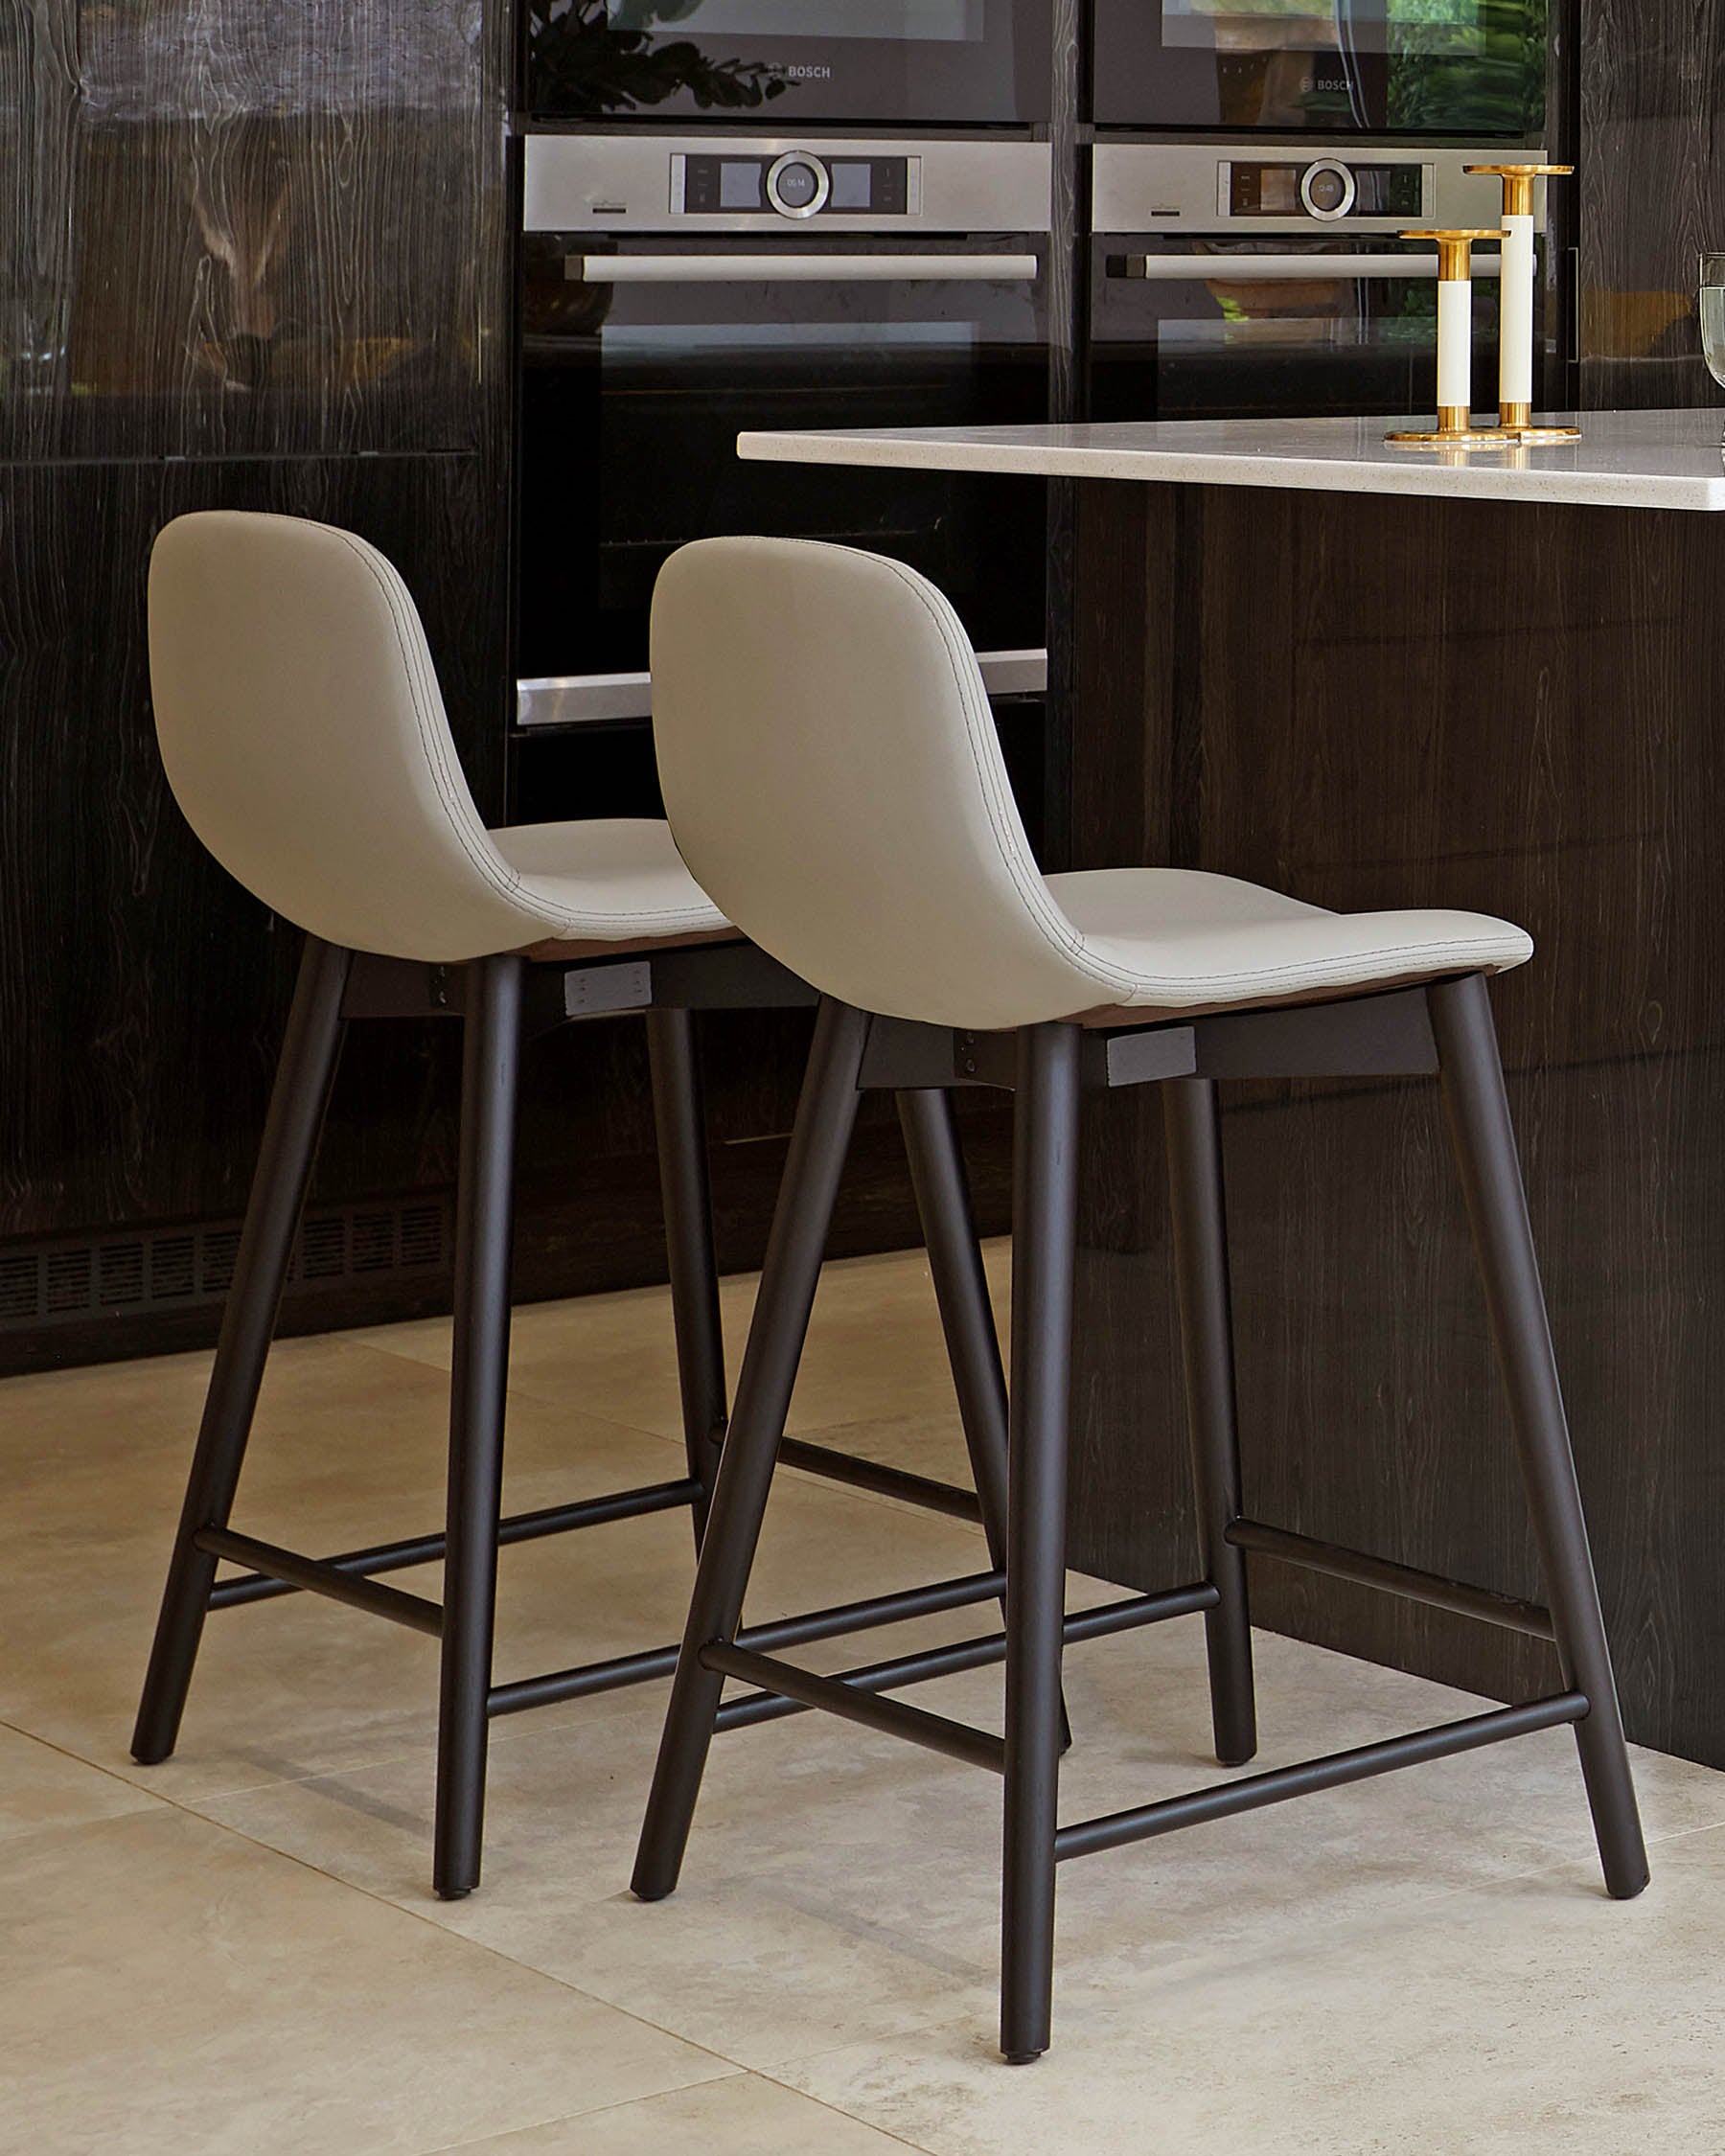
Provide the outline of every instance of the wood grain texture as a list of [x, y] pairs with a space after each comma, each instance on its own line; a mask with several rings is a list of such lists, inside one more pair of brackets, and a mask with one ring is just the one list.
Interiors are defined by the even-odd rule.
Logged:
[[[1725, 1652], [1725, 1468], [1714, 1407], [1725, 1380], [1725, 978], [1718, 960], [1725, 911], [1725, 768], [1715, 723], [1725, 671], [1712, 628], [1725, 576], [1725, 532], [1705, 517], [1098, 486], [1082, 495], [1080, 658], [1085, 718], [1074, 744], [1080, 864], [1170, 861], [1237, 874], [1339, 908], [1428, 904], [1493, 911], [1528, 925], [1540, 949], [1494, 994], [1627, 1715], [1640, 1741], [1725, 1763], [1725, 1698], [1702, 1676]], [[1248, 1510], [1274, 1523], [1523, 1595], [1539, 1590], [1435, 1085], [1233, 1087], [1227, 1133]], [[1075, 1555], [1112, 1576], [1149, 1586], [1187, 1575], [1192, 1560], [1157, 1102], [1128, 1095], [1098, 1106], [1085, 1201]], [[1275, 1626], [1506, 1697], [1548, 1676], [1530, 1644], [1266, 1564], [1256, 1571], [1257, 1616]]]
[[[298, 943], [216, 866], [182, 821], [159, 768], [149, 707], [143, 597], [150, 539], [171, 516], [212, 503], [306, 515], [365, 532], [399, 562], [426, 615], [450, 714], [480, 800], [501, 798], [504, 584], [494, 467], [474, 456], [61, 464], [0, 467], [0, 516], [9, 539], [0, 560], [0, 1235], [24, 1236], [149, 1220], [218, 1217], [239, 1209]], [[428, 1065], [395, 1053], [356, 1085], [356, 1114], [334, 1120], [325, 1151], [330, 1190], [409, 1188], [447, 1156], [446, 1109]]]
[[8, 0], [0, 12], [0, 130], [20, 178], [0, 202], [5, 371], [0, 377], [0, 452], [13, 457], [279, 454], [482, 447], [508, 363], [510, 238], [503, 167], [508, 7], [431, 0], [149, 0], [117, 8], [91, 0]]
[[1725, 242], [1725, 0], [1580, 0], [1579, 109], [1582, 403], [1596, 409], [1714, 403], [1720, 398], [1701, 359], [1694, 300], [1698, 254]]
[[[359, 531], [396, 561], [422, 609], [468, 778], [489, 821], [508, 815], [514, 240], [506, 139], [516, 11], [503, 0], [0, 0], [0, 1242], [234, 1217], [243, 1206], [299, 942], [226, 879], [179, 819], [156, 760], [148, 697], [143, 589], [152, 536], [174, 514], [218, 504], [310, 516]], [[656, 1176], [641, 1027], [618, 1022], [550, 1036], [524, 1058], [518, 1285], [525, 1296], [575, 1293], [663, 1276]], [[447, 1191], [454, 1177], [459, 1031], [433, 1021], [351, 1027], [313, 1187], [314, 1203]], [[721, 1244], [728, 1265], [758, 1263], [806, 1046], [806, 1021], [737, 1013], [706, 1025]], [[916, 1237], [890, 1104], [870, 1102], [837, 1247], [880, 1249]], [[0, 1336], [0, 1370], [204, 1342], [217, 1315], [207, 1310]], [[447, 1305], [448, 1283], [408, 1282], [295, 1306], [294, 1323], [353, 1322]], [[1003, 1221], [1009, 1130], [1003, 1104], [980, 1100], [967, 1109], [988, 1222]], [[577, 813], [611, 811], [602, 776]], [[528, 817], [569, 814], [564, 800], [534, 798]]]
[[[505, 93], [512, 23], [503, 0], [3, 0], [0, 14], [0, 1239], [231, 1217], [242, 1204], [297, 944], [208, 860], [177, 814], [158, 769], [148, 696], [143, 591], [150, 541], [165, 520], [197, 506], [244, 506], [318, 517], [362, 532], [399, 562], [425, 615], [459, 748], [483, 813], [501, 817], [509, 681], [507, 367], [512, 304]], [[450, 1174], [454, 1064], [432, 1028], [356, 1031], [319, 1172], [324, 1198], [437, 1186]], [[14, 1335], [0, 1357], [34, 1352]]]

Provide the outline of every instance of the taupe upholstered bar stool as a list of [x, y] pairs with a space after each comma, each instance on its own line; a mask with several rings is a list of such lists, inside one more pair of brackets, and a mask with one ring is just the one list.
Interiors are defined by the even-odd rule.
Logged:
[[[681, 854], [704, 887], [761, 946], [823, 992], [821, 1013], [695, 1589], [632, 1885], [648, 1900], [675, 1889], [713, 1729], [802, 1706], [823, 1709], [1004, 1774], [1001, 2050], [1018, 2062], [1048, 2043], [1057, 1862], [1551, 1726], [1573, 1723], [1609, 1892], [1632, 1897], [1648, 1874], [1485, 985], [1531, 955], [1529, 937], [1501, 920], [1438, 910], [1341, 916], [1219, 875], [1151, 869], [1041, 876], [1013, 805], [974, 653], [939, 591], [900, 564], [831, 546], [732, 539], [685, 547], [663, 571], [653, 619], [656, 722], [663, 795]], [[1550, 1611], [1283, 1532], [1242, 1518], [1216, 1083], [1222, 1077], [1436, 1070], [1439, 1070], [1550, 1598]], [[1017, 1089], [1006, 1633], [836, 1680], [749, 1646], [736, 1628], [859, 1089], [967, 1080]], [[1256, 1746], [1244, 1552], [1253, 1548], [1554, 1640], [1562, 1678], [1553, 1695], [1095, 1820], [1058, 1823], [1059, 1671], [1065, 1643], [1186, 1612], [1206, 1611], [1216, 1750], [1223, 1763], [1244, 1763]], [[1080, 1099], [1087, 1087], [1163, 1085], [1204, 1579], [1065, 1618], [1066, 1475]], [[1005, 1661], [1005, 1740], [884, 1696], [891, 1686], [997, 1659]], [[752, 1682], [756, 1695], [719, 1705], [726, 1676]]]
[[[699, 1548], [726, 1418], [725, 1377], [692, 1012], [703, 1008], [813, 1004], [814, 992], [741, 938], [689, 877], [661, 820], [575, 822], [487, 832], [463, 780], [420, 621], [405, 586], [384, 557], [351, 534], [281, 516], [205, 512], [172, 522], [157, 539], [149, 585], [151, 677], [160, 746], [174, 793], [196, 832], [235, 878], [308, 936], [132, 1743], [139, 1761], [156, 1763], [173, 1751], [207, 1611], [309, 1590], [440, 1638], [442, 1658], [434, 1886], [452, 1898], [479, 1881], [488, 1717], [672, 1674], [675, 1645], [495, 1686], [492, 1675], [497, 1546], [678, 1506], [691, 1508]], [[229, 1521], [346, 1019], [424, 1018], [443, 1012], [465, 1021], [447, 1530], [319, 1559], [257, 1541]], [[687, 1456], [687, 1475], [662, 1484], [501, 1519], [517, 1063], [522, 1032], [633, 1010], [647, 1018]], [[794, 1450], [799, 1466], [982, 1522], [1000, 1548], [1005, 1508], [1006, 1391], [949, 1095], [918, 1088], [898, 1101], [978, 1485], [976, 1494], [804, 1442]], [[996, 1570], [763, 1626], [757, 1643], [789, 1644], [999, 1596]], [[380, 1573], [443, 1559], [443, 1603], [380, 1583]], [[221, 1559], [246, 1570], [218, 1582]]]

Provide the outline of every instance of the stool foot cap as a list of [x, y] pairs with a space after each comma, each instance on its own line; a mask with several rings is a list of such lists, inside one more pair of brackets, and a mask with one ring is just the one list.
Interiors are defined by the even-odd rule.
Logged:
[[1035, 2051], [1010, 2052], [1002, 2053], [1003, 2061], [1010, 2066], [1022, 2066], [1035, 2063], [1045, 2053], [1040, 2049]]

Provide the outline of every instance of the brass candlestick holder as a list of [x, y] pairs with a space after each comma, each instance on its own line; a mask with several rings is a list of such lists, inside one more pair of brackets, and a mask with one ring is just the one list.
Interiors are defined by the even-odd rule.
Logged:
[[1530, 447], [1579, 440], [1578, 427], [1539, 425], [1533, 424], [1535, 257], [1535, 182], [1542, 177], [1572, 175], [1574, 166], [1540, 163], [1467, 165], [1466, 173], [1500, 177], [1503, 184], [1504, 231], [1500, 311], [1500, 424]]
[[1423, 448], [1501, 447], [1520, 438], [1505, 427], [1475, 427], [1472, 415], [1472, 247], [1475, 241], [1501, 238], [1497, 229], [1458, 228], [1403, 232], [1402, 239], [1435, 241], [1438, 255], [1437, 340], [1438, 352], [1438, 427], [1434, 430], [1397, 430], [1386, 436], [1392, 445]]

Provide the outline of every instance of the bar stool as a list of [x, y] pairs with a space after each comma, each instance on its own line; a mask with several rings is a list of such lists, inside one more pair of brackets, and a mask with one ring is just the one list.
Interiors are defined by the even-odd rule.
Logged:
[[[1438, 910], [1340, 915], [1216, 874], [1139, 869], [1041, 876], [1009, 791], [974, 652], [941, 593], [903, 565], [838, 547], [755, 539], [702, 541], [677, 553], [660, 577], [653, 623], [656, 722], [663, 795], [680, 851], [702, 886], [759, 945], [823, 991], [821, 1009], [633, 1872], [633, 1892], [651, 1901], [675, 1889], [714, 1727], [816, 1707], [1004, 1775], [1001, 2052], [1026, 2062], [1049, 2043], [1056, 1863], [1561, 1723], [1574, 1725], [1607, 1886], [1620, 1898], [1641, 1892], [1647, 1869], [1485, 983], [1532, 954], [1523, 931], [1496, 919]], [[908, 1668], [909, 1678], [1005, 1661], [1005, 1737], [879, 1695], [904, 1676], [819, 1676], [749, 1644], [736, 1629], [848, 1135], [862, 1088], [958, 1082], [1017, 1089], [1006, 1629]], [[1551, 1605], [1550, 1611], [1243, 1519], [1216, 1082], [1223, 1077], [1439, 1071]], [[1059, 1679], [1065, 1643], [1188, 1612], [1206, 1612], [1216, 1754], [1229, 1766], [1251, 1759], [1257, 1744], [1244, 1552], [1255, 1548], [1553, 1640], [1562, 1679], [1552, 1695], [1094, 1820], [1058, 1823]], [[1080, 1101], [1087, 1087], [1162, 1085], [1204, 1578], [1065, 1618], [1066, 1488]], [[720, 1707], [727, 1676], [758, 1688]]]
[[[173, 1752], [207, 1611], [306, 1590], [439, 1638], [442, 1659], [434, 1887], [456, 1899], [479, 1881], [489, 1716], [672, 1674], [675, 1644], [496, 1686], [491, 1669], [498, 1546], [688, 1505], [700, 1547], [726, 1417], [724, 1364], [692, 1013], [702, 1008], [813, 1005], [814, 992], [741, 938], [687, 875], [663, 821], [616, 820], [485, 830], [462, 777], [417, 610], [390, 562], [352, 534], [289, 517], [216, 511], [177, 518], [157, 538], [149, 582], [151, 677], [160, 748], [177, 802], [203, 841], [239, 882], [308, 935], [133, 1737], [133, 1755], [150, 1765]], [[262, 1542], [230, 1526], [236, 1491], [346, 1020], [441, 1015], [465, 1022], [447, 1530], [319, 1559]], [[509, 1326], [515, 1105], [521, 1032], [634, 1010], [647, 1021], [687, 1460], [682, 1479], [503, 1520], [500, 1492]], [[949, 1095], [924, 1088], [898, 1103], [978, 1489], [975, 1493], [804, 1442], [795, 1456], [804, 1468], [981, 1522], [1002, 1546], [1006, 1438], [1004, 1380]], [[789, 1644], [998, 1596], [1002, 1581], [992, 1571], [778, 1620], [756, 1642]], [[380, 1583], [377, 1575], [442, 1558], [443, 1603]], [[222, 1559], [246, 1569], [218, 1583]]]

